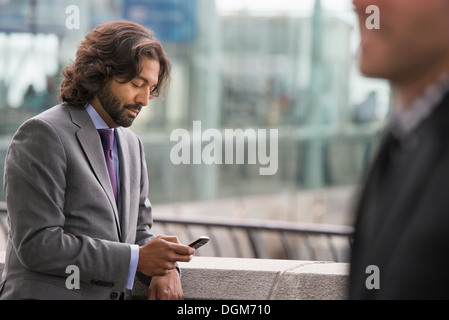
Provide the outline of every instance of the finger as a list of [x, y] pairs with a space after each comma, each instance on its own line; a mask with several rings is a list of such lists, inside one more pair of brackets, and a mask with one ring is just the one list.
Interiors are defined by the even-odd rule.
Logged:
[[177, 244], [179, 244], [179, 240], [177, 236], [162, 236], [160, 237], [166, 241]]
[[181, 255], [192, 255], [195, 253], [195, 249], [189, 246], [181, 244], [172, 244], [171, 246], [176, 254]]
[[176, 260], [178, 262], [190, 262], [192, 258], [192, 255], [177, 255]]

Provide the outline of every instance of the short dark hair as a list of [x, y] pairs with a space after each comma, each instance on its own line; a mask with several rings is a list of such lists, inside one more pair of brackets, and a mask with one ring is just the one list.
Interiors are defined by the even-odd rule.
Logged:
[[125, 78], [124, 83], [128, 82], [140, 74], [142, 67], [142, 58], [145, 57], [159, 61], [160, 67], [158, 82], [151, 93], [152, 97], [157, 97], [162, 93], [164, 93], [170, 77], [171, 63], [161, 44], [154, 36], [152, 31], [136, 23], [122, 20], [94, 25], [80, 44], [77, 51], [75, 61], [70, 65], [65, 67], [62, 72], [64, 78], [61, 84], [61, 93], [59, 99], [72, 105], [82, 107], [104, 88], [105, 84], [114, 77]]

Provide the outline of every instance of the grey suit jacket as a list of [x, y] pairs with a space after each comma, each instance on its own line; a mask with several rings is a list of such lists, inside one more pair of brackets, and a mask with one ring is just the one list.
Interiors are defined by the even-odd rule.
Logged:
[[[143, 244], [154, 237], [150, 230], [152, 225], [151, 205], [148, 199], [148, 179], [142, 142], [129, 129], [117, 128], [119, 149], [121, 194], [121, 222], [119, 217], [98, 133], [86, 110], [67, 105], [62, 103], [27, 121], [19, 128], [12, 141], [6, 157], [4, 187], [8, 208], [9, 233], [5, 266], [0, 285], [0, 299], [103, 299], [118, 298], [117, 292], [124, 292], [128, 275], [130, 260], [130, 244]], [[66, 280], [72, 274], [65, 271], [68, 266], [79, 267], [80, 289], [70, 289], [66, 288]]]

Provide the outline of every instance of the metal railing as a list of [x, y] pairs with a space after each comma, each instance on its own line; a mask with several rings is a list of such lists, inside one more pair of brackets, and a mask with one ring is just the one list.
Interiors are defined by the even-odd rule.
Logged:
[[[179, 215], [166, 215], [154, 218], [155, 223], [167, 228], [168, 233], [172, 233], [168, 226], [181, 225], [188, 239], [194, 239], [197, 235], [192, 232], [193, 227], [203, 227], [210, 238], [214, 256], [224, 256], [222, 242], [217, 235], [217, 229], [225, 229], [237, 257], [248, 258], [240, 249], [243, 242], [248, 241], [251, 253], [249, 257], [260, 258], [276, 258], [306, 260], [321, 260], [316, 251], [321, 250], [327, 252], [330, 260], [338, 262], [345, 261], [348, 257], [343, 255], [350, 251], [353, 228], [348, 226], [273, 220], [266, 220], [207, 217], [186, 217]], [[262, 239], [264, 234], [272, 234], [279, 242], [282, 248], [281, 252], [275, 247], [276, 257], [270, 256], [269, 247]], [[339, 248], [335, 243], [336, 238], [344, 241], [339, 241]], [[298, 252], [298, 248], [302, 248], [302, 252]], [[268, 239], [267, 243], [273, 243]]]
[[[351, 226], [271, 220], [263, 220], [210, 217], [188, 217], [174, 214], [154, 217], [154, 226], [161, 228], [169, 234], [177, 234], [181, 232], [172, 232], [174, 227], [181, 228], [186, 237], [192, 240], [198, 236], [198, 232], [193, 232], [193, 228], [203, 228], [211, 240], [212, 255], [217, 257], [228, 256], [223, 251], [225, 245], [228, 253], [230, 249], [226, 243], [232, 242], [234, 256], [244, 258], [274, 258], [304, 260], [324, 260], [317, 254], [318, 250], [325, 251], [329, 258], [325, 259], [337, 262], [346, 262], [348, 257], [346, 253], [350, 251], [353, 230]], [[270, 248], [263, 242], [263, 236], [271, 233], [271, 238], [277, 238], [279, 246], [275, 246], [269, 241], [276, 252], [276, 256], [270, 256]], [[7, 212], [5, 203], [0, 202], [0, 225], [6, 236], [7, 229], [5, 216]], [[244, 253], [242, 249], [243, 243], [247, 243], [251, 253]], [[224, 237], [228, 237], [228, 241], [222, 241]]]

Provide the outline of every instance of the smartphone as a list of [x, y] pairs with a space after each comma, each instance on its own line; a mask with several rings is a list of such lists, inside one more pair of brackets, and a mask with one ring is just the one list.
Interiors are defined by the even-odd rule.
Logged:
[[197, 249], [204, 245], [210, 240], [209, 237], [205, 236], [202, 236], [197, 239], [189, 244], [189, 246], [195, 248], [193, 249]]

